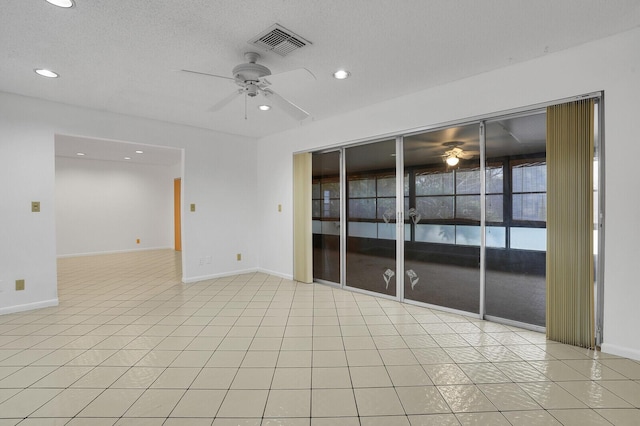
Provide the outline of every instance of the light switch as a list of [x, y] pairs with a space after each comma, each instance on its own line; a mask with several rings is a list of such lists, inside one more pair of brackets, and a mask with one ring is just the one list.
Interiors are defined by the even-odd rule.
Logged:
[[278, 204], [278, 212], [282, 212], [282, 205], [280, 204]]
[[40, 202], [38, 201], [32, 201], [31, 206], [32, 212], [40, 212]]
[[196, 205], [194, 204], [190, 204], [190, 210], [191, 212], [195, 212], [196, 210]]

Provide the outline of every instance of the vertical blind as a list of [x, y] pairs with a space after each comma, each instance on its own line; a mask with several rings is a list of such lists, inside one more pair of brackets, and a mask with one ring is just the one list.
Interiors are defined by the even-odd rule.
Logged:
[[294, 280], [307, 283], [311, 283], [313, 279], [312, 212], [312, 153], [300, 153], [293, 156], [293, 203], [294, 227], [293, 258], [294, 262], [293, 275]]
[[590, 348], [594, 348], [594, 267], [593, 234], [593, 164], [594, 142], [594, 99], [589, 99], [548, 107], [547, 112], [547, 171], [548, 175], [547, 202], [547, 264], [546, 331], [548, 339], [568, 344]]

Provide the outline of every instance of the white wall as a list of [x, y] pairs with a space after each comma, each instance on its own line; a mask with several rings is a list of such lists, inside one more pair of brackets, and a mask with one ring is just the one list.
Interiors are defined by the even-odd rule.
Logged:
[[[0, 176], [4, 183], [0, 188], [0, 272], [0, 314], [57, 303], [55, 212], [54, 135], [61, 134], [173, 147], [184, 149], [183, 203], [183, 279], [188, 282], [257, 268], [255, 207], [256, 189], [256, 140], [202, 129], [90, 110], [0, 92]], [[14, 280], [26, 278], [26, 290], [18, 292], [14, 291]], [[30, 201], [40, 201], [42, 212], [30, 213]], [[186, 207], [191, 203], [197, 204], [196, 212], [189, 212]], [[200, 264], [199, 259], [211, 257], [211, 263]], [[242, 253], [242, 262], [236, 262], [236, 253]]]
[[172, 248], [174, 244], [173, 196], [174, 180], [174, 167], [127, 162], [101, 161], [82, 158], [55, 157], [55, 201], [57, 256], [62, 256], [159, 248]]
[[[283, 133], [261, 139], [258, 144], [258, 190], [261, 216], [260, 267], [286, 275], [292, 275], [292, 153], [388, 134], [394, 134], [425, 127], [597, 91], [605, 90], [605, 144], [609, 158], [640, 158], [638, 103], [640, 99], [640, 28], [632, 31], [537, 59], [384, 102], [341, 116], [317, 122]], [[637, 263], [640, 258], [640, 227], [635, 225], [640, 215], [640, 194], [635, 188], [633, 166], [615, 167], [608, 161], [606, 171], [606, 216], [604, 342], [603, 351], [640, 359], [640, 334], [637, 329], [640, 319], [640, 287], [637, 283]], [[277, 203], [283, 203], [283, 213], [277, 213]]]
[[[54, 157], [53, 135], [41, 128], [25, 126], [20, 117], [15, 115], [10, 107], [0, 100], [0, 179], [3, 183], [0, 187], [0, 313], [49, 306], [57, 304], [54, 203]], [[15, 283], [16, 279], [25, 279], [25, 291], [15, 292]], [[31, 201], [41, 201], [41, 213], [31, 213]]]

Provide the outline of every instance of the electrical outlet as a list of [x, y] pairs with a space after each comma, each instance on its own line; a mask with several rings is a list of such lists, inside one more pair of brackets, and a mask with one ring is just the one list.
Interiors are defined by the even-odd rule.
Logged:
[[31, 205], [32, 212], [40, 212], [40, 202], [38, 201], [33, 201], [32, 200]]
[[280, 204], [278, 204], [278, 212], [282, 212], [282, 205]]
[[195, 212], [196, 210], [196, 205], [194, 204], [190, 204], [190, 210], [191, 212]]
[[202, 266], [203, 266], [205, 262], [205, 258], [200, 258], [199, 261], [199, 265]]
[[15, 287], [16, 291], [21, 291], [25, 289], [25, 281], [24, 279], [20, 279], [15, 281]]
[[141, 239], [140, 241], [140, 239], [136, 239], [136, 244], [140, 244]]
[[238, 253], [237, 256], [237, 261], [241, 261], [242, 260], [242, 256], [241, 253]]

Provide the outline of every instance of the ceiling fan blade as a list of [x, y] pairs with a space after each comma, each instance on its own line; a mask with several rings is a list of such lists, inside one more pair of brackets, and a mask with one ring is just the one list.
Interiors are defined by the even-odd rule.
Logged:
[[225, 79], [235, 81], [233, 78], [228, 77], [214, 74], [202, 72], [191, 70], [182, 69], [181, 71], [189, 73], [207, 76]]
[[298, 121], [301, 121], [309, 117], [308, 113], [296, 105], [269, 89], [263, 89], [262, 91], [265, 97], [273, 102], [273, 104]]
[[260, 89], [264, 89], [272, 84], [271, 83], [271, 82], [264, 77], [263, 77], [261, 78], [260, 78], [257, 84]]
[[277, 82], [280, 81], [294, 81], [300, 84], [302, 83], [316, 81], [317, 77], [311, 71], [306, 68], [298, 68], [292, 70], [281, 72], [276, 74], [272, 74], [268, 77], [275, 79], [273, 80]]
[[237, 90], [236, 90], [231, 94], [218, 102], [211, 107], [210, 106], [209, 111], [214, 112], [219, 110], [228, 104], [233, 100], [240, 94], [244, 91], [241, 89]]
[[475, 155], [472, 153], [467, 151], [463, 151], [457, 156], [460, 158], [467, 160], [473, 159]]

